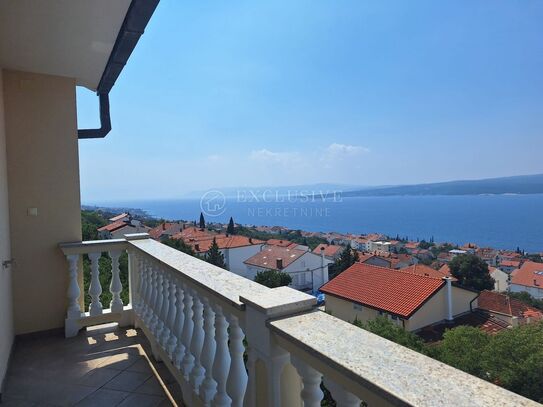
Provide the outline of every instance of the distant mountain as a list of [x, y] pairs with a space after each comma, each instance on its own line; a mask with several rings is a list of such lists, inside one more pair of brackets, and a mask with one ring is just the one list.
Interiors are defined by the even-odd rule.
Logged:
[[209, 190], [201, 191], [193, 191], [183, 196], [183, 198], [199, 198], [210, 190], [214, 190], [219, 191], [227, 197], [236, 197], [240, 194], [246, 195], [252, 192], [260, 195], [266, 191], [271, 191], [272, 194], [276, 194], [280, 196], [289, 194], [293, 195], [304, 194], [309, 195], [329, 192], [330, 193], [339, 191], [343, 192], [356, 190], [357, 191], [363, 191], [366, 187], [358, 185], [335, 184], [329, 183], [319, 183], [317, 184], [282, 186], [269, 186], [247, 187], [238, 187], [210, 188]]
[[465, 180], [423, 184], [384, 187], [368, 188], [352, 191], [347, 191], [342, 194], [343, 197], [370, 196], [386, 196], [409, 195], [415, 196], [426, 195], [472, 195], [495, 194], [538, 194], [543, 193], [543, 174], [535, 175], [517, 176], [476, 180]]

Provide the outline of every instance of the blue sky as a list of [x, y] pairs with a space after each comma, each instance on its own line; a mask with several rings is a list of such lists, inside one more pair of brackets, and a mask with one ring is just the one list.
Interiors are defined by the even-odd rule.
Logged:
[[[192, 1], [162, 0], [150, 23], [111, 93], [112, 131], [105, 139], [80, 141], [82, 200], [178, 198], [189, 192], [214, 187], [241, 186], [297, 185], [325, 182], [364, 185], [396, 184], [539, 173], [543, 170], [543, 1], [380, 1], [354, 0]], [[80, 128], [98, 125], [97, 99], [90, 91], [78, 89], [78, 119]]]

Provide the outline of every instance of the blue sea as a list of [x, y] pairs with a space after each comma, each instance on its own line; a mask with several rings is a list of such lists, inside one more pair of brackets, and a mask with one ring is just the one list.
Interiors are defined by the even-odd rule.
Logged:
[[127, 207], [143, 209], [153, 216], [170, 219], [197, 220], [202, 210], [209, 213], [206, 217], [207, 221], [227, 222], [231, 215], [237, 223], [255, 225], [278, 225], [290, 228], [310, 231], [362, 233], [378, 232], [394, 236], [408, 237], [413, 240], [434, 238], [437, 243], [445, 241], [460, 244], [472, 242], [485, 246], [506, 249], [514, 249], [518, 247], [529, 252], [543, 252], [543, 194], [531, 195], [434, 196], [410, 196], [337, 198], [308, 200], [284, 198], [248, 201], [248, 199], [226, 198], [217, 204], [212, 200], [190, 199], [178, 200], [95, 202], [89, 204], [117, 207]]

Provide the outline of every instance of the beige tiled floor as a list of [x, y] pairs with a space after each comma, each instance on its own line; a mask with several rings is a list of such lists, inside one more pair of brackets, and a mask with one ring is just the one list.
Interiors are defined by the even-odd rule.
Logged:
[[75, 338], [66, 339], [60, 334], [43, 337], [17, 339], [10, 364], [1, 406], [41, 407], [50, 406], [96, 406], [103, 407], [116, 406], [145, 407], [182, 406], [179, 387], [163, 363], [156, 363], [152, 357], [149, 345], [141, 331], [130, 329], [123, 329], [108, 325], [82, 332]]

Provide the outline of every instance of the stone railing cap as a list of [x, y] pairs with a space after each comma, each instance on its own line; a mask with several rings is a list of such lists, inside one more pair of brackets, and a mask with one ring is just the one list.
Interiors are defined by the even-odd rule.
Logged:
[[289, 287], [276, 287], [264, 293], [251, 293], [240, 296], [240, 301], [246, 304], [252, 305], [271, 317], [294, 313], [308, 310], [316, 305], [316, 297], [296, 290]]

